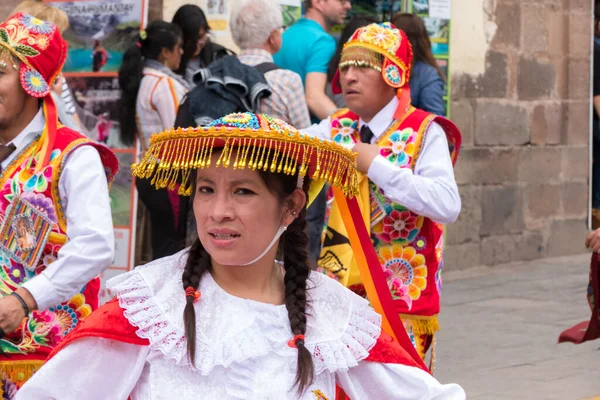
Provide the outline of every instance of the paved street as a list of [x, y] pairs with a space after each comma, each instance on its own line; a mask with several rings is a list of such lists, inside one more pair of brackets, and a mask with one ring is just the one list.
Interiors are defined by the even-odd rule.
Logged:
[[440, 322], [442, 330], [438, 337], [436, 377], [443, 382], [458, 382], [466, 389], [468, 399], [525, 399], [529, 400], [546, 399], [577, 400], [588, 399], [600, 395], [600, 339], [577, 346], [569, 343], [558, 345], [557, 338], [561, 331], [591, 316], [585, 295], [588, 277], [590, 254], [583, 254], [578, 256], [556, 258], [484, 268], [480, 267], [464, 271], [450, 271], [445, 274]]

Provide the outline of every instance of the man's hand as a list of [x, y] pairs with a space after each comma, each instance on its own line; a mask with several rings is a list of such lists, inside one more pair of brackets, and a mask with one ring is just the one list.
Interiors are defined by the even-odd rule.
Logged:
[[586, 247], [591, 249], [595, 252], [600, 253], [600, 229], [591, 232], [588, 236], [585, 242]]
[[357, 143], [352, 150], [357, 153], [357, 164], [359, 172], [367, 174], [368, 170], [376, 156], [380, 154], [380, 150], [377, 144], [373, 144], [361, 143]]
[[[6, 335], [7, 334], [13, 332], [21, 325], [23, 319], [27, 316], [20, 301], [14, 295], [7, 295], [0, 299], [0, 327]], [[30, 312], [37, 308], [36, 303], [29, 291], [23, 288], [18, 288], [17, 292], [24, 300], [28, 307]]]

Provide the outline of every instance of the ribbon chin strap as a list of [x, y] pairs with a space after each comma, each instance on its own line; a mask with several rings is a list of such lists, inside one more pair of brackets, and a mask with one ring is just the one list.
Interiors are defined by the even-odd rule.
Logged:
[[273, 239], [264, 251], [257, 257], [251, 261], [247, 263], [243, 264], [241, 264], [241, 266], [245, 266], [250, 265], [260, 260], [274, 245], [285, 231], [286, 231], [287, 227], [285, 226], [280, 226]]

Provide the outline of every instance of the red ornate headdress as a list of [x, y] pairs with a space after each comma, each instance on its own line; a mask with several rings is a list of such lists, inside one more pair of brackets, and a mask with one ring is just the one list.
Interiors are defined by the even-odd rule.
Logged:
[[46, 119], [46, 126], [38, 149], [41, 153], [40, 161], [36, 167], [38, 171], [48, 163], [56, 134], [58, 121], [56, 108], [51, 96], [51, 87], [54, 81], [61, 71], [67, 56], [67, 45], [56, 26], [52, 23], [35, 18], [33, 16], [21, 13], [17, 13], [0, 24], [0, 52], [7, 51], [20, 61], [20, 81], [23, 88], [29, 95], [43, 100], [43, 106]]
[[378, 24], [374, 23], [357, 29], [352, 36], [344, 46], [338, 70], [332, 81], [332, 91], [336, 94], [342, 93], [339, 81], [340, 69], [350, 66], [356, 66], [372, 68], [381, 72], [383, 78], [388, 85], [395, 88], [402, 88], [408, 85], [413, 54], [411, 45], [405, 33], [388, 22]]

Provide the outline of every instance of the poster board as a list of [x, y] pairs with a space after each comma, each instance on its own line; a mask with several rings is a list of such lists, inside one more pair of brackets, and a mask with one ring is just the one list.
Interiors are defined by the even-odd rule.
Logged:
[[407, 11], [415, 13], [424, 20], [425, 25], [430, 38], [433, 54], [439, 66], [446, 78], [446, 83], [443, 97], [445, 109], [445, 116], [449, 117], [450, 111], [450, 72], [449, 63], [450, 41], [451, 0], [409, 0]]
[[115, 257], [112, 264], [101, 276], [102, 285], [100, 295], [101, 304], [113, 296], [105, 288], [106, 280], [134, 268], [135, 237], [137, 206], [137, 194], [130, 167], [137, 157], [137, 149], [125, 146], [119, 141], [118, 103], [120, 96], [118, 80], [118, 72], [125, 51], [138, 40], [140, 30], [147, 24], [148, 0], [82, 0], [76, 1], [54, 0], [45, 0], [46, 4], [63, 10], [68, 15], [70, 27], [62, 34], [69, 44], [69, 51], [63, 72], [72, 94], [79, 119], [82, 127], [81, 132], [92, 139], [104, 143], [114, 151], [119, 161], [120, 168], [110, 188], [110, 197], [115, 239]]

